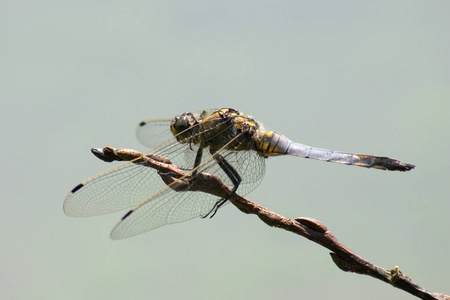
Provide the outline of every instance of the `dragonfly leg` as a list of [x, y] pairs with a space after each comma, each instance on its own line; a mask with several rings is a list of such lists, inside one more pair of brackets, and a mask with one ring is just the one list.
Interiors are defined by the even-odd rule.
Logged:
[[[205, 218], [209, 216], [211, 219], [217, 213], [218, 209], [222, 206], [228, 201], [229, 197], [225, 198], [223, 198], [217, 201], [214, 206], [206, 215], [201, 217], [201, 218]], [[235, 193], [235, 191], [232, 192]]]
[[196, 175], [198, 170], [197, 168], [200, 164], [202, 159], [203, 150], [204, 149], [200, 147], [197, 152], [194, 164], [192, 176], [194, 176]]
[[217, 201], [211, 210], [204, 216], [201, 218], [205, 218], [209, 216], [211, 218], [216, 214], [219, 208], [225, 204], [236, 191], [240, 184], [242, 180], [241, 176], [238, 173], [233, 166], [226, 161], [224, 157], [217, 153], [212, 156], [215, 160], [230, 179], [232, 183], [234, 186], [231, 192], [228, 196]]
[[[241, 178], [232, 166], [220, 155], [216, 154], [214, 158], [224, 171], [228, 175], [235, 186], [231, 193], [235, 192], [241, 180]], [[214, 216], [219, 208], [224, 204], [225, 204], [229, 197], [223, 198], [217, 201], [211, 210], [204, 216], [201, 218], [205, 218], [210, 215], [210, 219]], [[199, 148], [197, 152], [194, 164], [192, 176], [196, 175], [198, 170], [197, 168], [201, 162], [203, 152], [203, 148]], [[221, 158], [216, 158], [217, 155]]]

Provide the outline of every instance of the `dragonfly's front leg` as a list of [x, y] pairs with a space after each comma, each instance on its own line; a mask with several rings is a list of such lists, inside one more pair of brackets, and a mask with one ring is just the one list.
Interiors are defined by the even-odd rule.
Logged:
[[192, 176], [194, 176], [196, 175], [198, 170], [197, 168], [200, 164], [202, 159], [203, 149], [204, 148], [200, 147], [199, 148], [197, 152], [193, 168], [193, 171]]

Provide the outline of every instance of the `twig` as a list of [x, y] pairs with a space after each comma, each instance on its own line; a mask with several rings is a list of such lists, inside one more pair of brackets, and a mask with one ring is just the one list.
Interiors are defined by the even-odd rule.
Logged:
[[199, 173], [193, 177], [185, 173], [165, 157], [149, 154], [142, 155], [139, 151], [128, 149], [118, 149], [108, 146], [102, 149], [91, 149], [98, 158], [108, 162], [117, 160], [122, 161], [128, 161], [148, 167], [154, 168], [169, 187], [179, 192], [186, 191], [200, 191], [218, 196], [222, 198], [227, 198], [241, 211], [247, 214], [255, 214], [265, 223], [270, 226], [284, 229], [304, 237], [332, 251], [330, 255], [334, 263], [343, 271], [367, 275], [381, 280], [422, 299], [434, 299], [449, 300], [450, 296], [431, 292], [423, 288], [411, 280], [407, 275], [403, 274], [397, 266], [389, 270], [375, 265], [360, 256], [341, 243], [322, 222], [314, 219], [303, 217], [296, 218], [295, 221], [284, 217], [269, 210], [249, 200], [234, 193], [215, 175], [207, 173]]

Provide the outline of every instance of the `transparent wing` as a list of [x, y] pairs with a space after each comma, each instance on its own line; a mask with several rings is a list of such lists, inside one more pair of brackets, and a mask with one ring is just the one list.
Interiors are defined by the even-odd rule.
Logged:
[[147, 197], [149, 193], [156, 191], [164, 186], [163, 182], [156, 180], [157, 174], [155, 170], [138, 165], [136, 165], [131, 162], [126, 163], [99, 174], [84, 181], [73, 189], [68, 195], [64, 202], [64, 211], [68, 216], [77, 217], [85, 217], [110, 213], [129, 208], [136, 204], [141, 199]]
[[[151, 168], [136, 164], [134, 160], [120, 165], [94, 176], [84, 181], [75, 187], [67, 196], [64, 203], [64, 211], [67, 215], [75, 217], [81, 217], [105, 214], [114, 212], [132, 207], [141, 201], [165, 186], [155, 170]], [[184, 161], [186, 149], [189, 145], [178, 143], [173, 137], [156, 148], [154, 153], [175, 153], [174, 158], [178, 161]]]
[[173, 136], [172, 132], [170, 130], [170, 125], [173, 119], [174, 118], [166, 118], [162, 119], [154, 119], [143, 121], [139, 124], [136, 130], [136, 134], [137, 138], [141, 144], [149, 148], [150, 149], [154, 148], [161, 143]]
[[[120, 239], [130, 237], [169, 224], [186, 221], [197, 217], [206, 216], [214, 207], [220, 198], [211, 194], [200, 192], [176, 192], [168, 186], [166, 186], [143, 201], [126, 214], [118, 224], [114, 228], [111, 233], [111, 239]], [[231, 151], [222, 149], [216, 153], [223, 156], [236, 170], [242, 176], [242, 181], [237, 190], [237, 194], [244, 195], [248, 193], [258, 186], [264, 175], [265, 168], [264, 159], [258, 155], [256, 151]], [[231, 188], [233, 187], [230, 179], [215, 161], [212, 156], [204, 151], [203, 163], [199, 166], [198, 171], [217, 175], [226, 184]]]
[[114, 228], [111, 233], [111, 239], [120, 239], [129, 237], [158, 228], [164, 225], [186, 221], [200, 216], [204, 216], [208, 214], [214, 206], [218, 198], [209, 194], [198, 192], [181, 192], [177, 193], [170, 188], [166, 186], [154, 195], [150, 197], [144, 202], [136, 207], [126, 214], [118, 224]]

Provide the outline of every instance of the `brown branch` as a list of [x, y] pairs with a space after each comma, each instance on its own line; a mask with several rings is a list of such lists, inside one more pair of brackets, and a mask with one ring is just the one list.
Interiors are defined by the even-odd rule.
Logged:
[[255, 214], [265, 223], [270, 226], [284, 229], [304, 237], [332, 251], [330, 255], [334, 263], [343, 271], [367, 275], [381, 280], [422, 299], [434, 299], [449, 300], [450, 296], [431, 292], [423, 288], [414, 282], [406, 275], [401, 272], [397, 266], [391, 269], [387, 269], [377, 266], [358, 255], [340, 242], [323, 223], [317, 220], [304, 217], [296, 218], [295, 221], [284, 217], [232, 192], [216, 175], [205, 173], [199, 173], [195, 176], [191, 176], [172, 164], [170, 160], [161, 156], [150, 154], [143, 155], [138, 151], [127, 149], [118, 149], [108, 146], [102, 149], [91, 149], [98, 158], [108, 162], [116, 160], [123, 161], [128, 161], [155, 169], [167, 185], [178, 192], [187, 191], [199, 191], [215, 195], [222, 198], [228, 198], [238, 209], [247, 214]]

